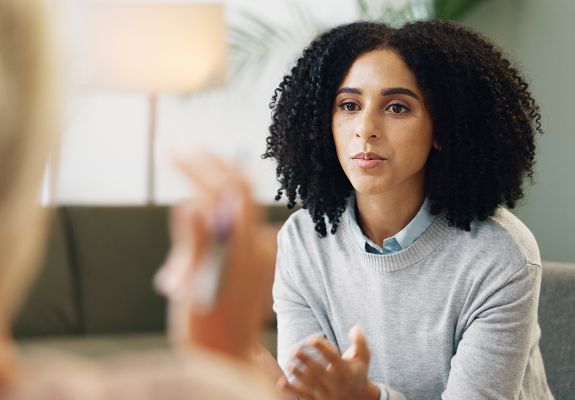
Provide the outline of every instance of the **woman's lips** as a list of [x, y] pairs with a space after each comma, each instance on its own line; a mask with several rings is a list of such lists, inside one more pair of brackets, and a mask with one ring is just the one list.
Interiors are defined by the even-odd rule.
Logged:
[[381, 165], [386, 159], [375, 153], [370, 152], [366, 153], [362, 152], [355, 155], [352, 158], [353, 163], [358, 167], [364, 169], [372, 169], [377, 167]]
[[383, 164], [384, 160], [380, 159], [372, 159], [368, 160], [362, 159], [353, 159], [354, 164], [358, 167], [364, 169], [372, 169], [377, 167]]

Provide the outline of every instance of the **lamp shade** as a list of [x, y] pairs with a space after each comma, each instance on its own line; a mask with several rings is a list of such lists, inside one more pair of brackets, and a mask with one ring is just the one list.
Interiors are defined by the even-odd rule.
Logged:
[[156, 93], [161, 92], [190, 92], [223, 83], [226, 69], [226, 48], [224, 14], [222, 4], [123, 4], [103, 3], [86, 6], [85, 11], [87, 38], [87, 47], [84, 51], [88, 72], [84, 74], [84, 80], [89, 86], [104, 89], [144, 91]]

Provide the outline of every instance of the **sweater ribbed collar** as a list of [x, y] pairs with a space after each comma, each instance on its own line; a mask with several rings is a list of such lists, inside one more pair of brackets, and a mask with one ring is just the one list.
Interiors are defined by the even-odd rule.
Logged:
[[342, 216], [340, 228], [347, 249], [351, 249], [354, 255], [361, 259], [364, 265], [377, 271], [384, 272], [392, 272], [404, 269], [420, 262], [431, 255], [436, 249], [442, 245], [455, 230], [456, 228], [450, 227], [447, 221], [443, 215], [438, 216], [425, 232], [413, 243], [410, 246], [403, 250], [389, 254], [377, 254], [369, 253], [359, 246], [352, 230], [350, 223], [350, 211], [348, 207]]

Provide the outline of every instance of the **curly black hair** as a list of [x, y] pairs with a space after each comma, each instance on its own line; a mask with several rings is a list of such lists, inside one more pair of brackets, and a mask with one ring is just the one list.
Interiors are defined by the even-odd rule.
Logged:
[[327, 233], [325, 217], [331, 224], [331, 234], [335, 233], [353, 188], [338, 161], [332, 130], [332, 107], [336, 92], [353, 62], [360, 55], [373, 50], [387, 48], [395, 50], [415, 75], [432, 118], [434, 137], [441, 150], [432, 150], [426, 165], [425, 187], [433, 215], [444, 214], [451, 225], [469, 231], [472, 220], [486, 220], [500, 204], [512, 209], [523, 196], [524, 177], [533, 180], [536, 134], [542, 133], [539, 108], [530, 93], [526, 81], [499, 48], [478, 33], [451, 22], [417, 21], [395, 29], [377, 22], [358, 22], [340, 26], [323, 33], [308, 46], [276, 90], [271, 100], [272, 122], [263, 157], [277, 160], [277, 178], [280, 184], [275, 200], [280, 200], [284, 192], [288, 199], [288, 208], [293, 208], [299, 195], [302, 208], [309, 209], [317, 232], [323, 238]]

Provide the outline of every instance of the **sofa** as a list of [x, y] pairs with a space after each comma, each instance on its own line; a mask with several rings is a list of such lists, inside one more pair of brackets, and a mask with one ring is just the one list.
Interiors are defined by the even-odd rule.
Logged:
[[[160, 206], [61, 206], [56, 208], [41, 272], [17, 318], [13, 332], [24, 352], [31, 352], [49, 347], [95, 357], [166, 346], [165, 329], [165, 302], [151, 287], [152, 277], [163, 261], [169, 245], [167, 229], [167, 208]], [[542, 333], [540, 345], [546, 367], [549, 383], [557, 400], [575, 399], [575, 264], [544, 262], [539, 314]], [[268, 222], [280, 225], [290, 213], [285, 208], [269, 206], [265, 209]], [[275, 322], [269, 320], [261, 342], [275, 355]]]
[[[104, 356], [124, 351], [134, 351], [156, 347], [166, 346], [165, 329], [165, 314], [166, 304], [163, 298], [154, 291], [151, 284], [154, 275], [165, 258], [169, 243], [167, 228], [168, 208], [161, 206], [60, 206], [55, 209], [41, 270], [15, 322], [13, 333], [25, 351], [35, 351], [46, 346], [91, 356]], [[267, 222], [280, 226], [290, 213], [286, 208], [272, 206], [264, 209]], [[275, 354], [275, 321], [269, 320], [262, 338], [263, 343]]]

